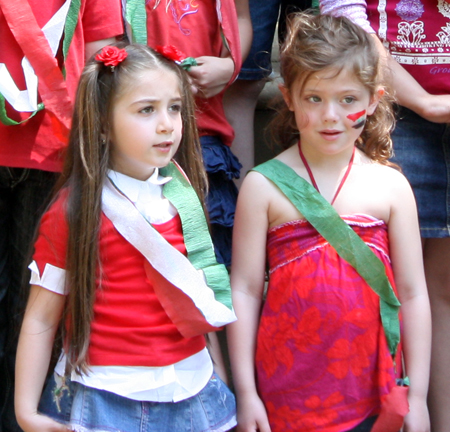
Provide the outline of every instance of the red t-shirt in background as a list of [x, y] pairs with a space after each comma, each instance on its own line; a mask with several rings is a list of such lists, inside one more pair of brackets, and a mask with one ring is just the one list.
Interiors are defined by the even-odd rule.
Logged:
[[[30, 168], [56, 172], [61, 170], [63, 156], [67, 143], [59, 141], [54, 135], [48, 114], [43, 109], [32, 118], [21, 125], [11, 126], [6, 126], [0, 123], [0, 165], [9, 167]], [[82, 0], [78, 23], [69, 50], [65, 66], [66, 70], [66, 83], [70, 98], [74, 100], [79, 77], [84, 66], [85, 58], [85, 43], [92, 42], [121, 35], [123, 31], [120, 0]], [[26, 89], [21, 63], [24, 55], [11, 32], [3, 14], [0, 8], [0, 62], [5, 64], [17, 86], [21, 91]], [[37, 22], [41, 28], [45, 25], [64, 3], [64, 0], [28, 0]], [[7, 115], [16, 122], [28, 117], [30, 113], [18, 113], [6, 102]], [[58, 54], [58, 61], [62, 63], [61, 48]]]
[[[171, 2], [167, 8], [165, 2], [161, 2], [155, 7], [155, 0], [146, 3], [147, 15], [147, 40], [150, 47], [161, 45], [173, 45], [190, 57], [210, 56], [221, 57], [223, 44], [220, 25], [216, 8], [216, 1], [210, 0], [200, 2]], [[223, 93], [207, 99], [199, 97], [196, 98], [197, 110], [197, 124], [200, 135], [219, 136], [225, 145], [231, 145], [234, 138], [234, 131], [226, 119], [223, 107]], [[222, 8], [222, 13], [227, 13], [228, 9]], [[222, 0], [226, 3], [231, 0]], [[182, 3], [184, 7], [180, 8]]]

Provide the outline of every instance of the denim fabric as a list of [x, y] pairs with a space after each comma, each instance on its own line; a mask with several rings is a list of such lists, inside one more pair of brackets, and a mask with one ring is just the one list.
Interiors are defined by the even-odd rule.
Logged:
[[257, 0], [249, 0], [249, 4], [252, 24], [253, 28], [253, 39], [251, 48], [249, 54], [243, 64], [239, 75], [238, 79], [253, 80], [259, 80], [268, 77], [272, 71], [271, 62], [271, 55], [272, 45], [279, 13], [280, 0], [267, 0], [263, 1]]
[[271, 60], [271, 55], [272, 47], [276, 26], [279, 18], [279, 37], [280, 41], [283, 39], [285, 30], [285, 18], [288, 13], [298, 10], [304, 10], [311, 7], [311, 0], [249, 0], [250, 11], [253, 30], [253, 39], [250, 52], [242, 67], [238, 78], [245, 80], [259, 80], [268, 77], [272, 71]]
[[412, 186], [418, 206], [421, 235], [425, 238], [440, 238], [450, 236], [450, 125], [433, 123], [426, 120], [406, 108], [401, 108], [398, 113], [398, 122], [392, 135], [395, 156], [392, 161], [399, 164]]
[[[191, 398], [175, 403], [142, 402], [129, 399], [106, 391], [90, 388], [74, 382], [75, 392], [71, 409], [70, 422], [75, 431], [150, 432], [192, 432], [225, 431], [235, 426], [235, 397], [217, 375], [213, 374], [209, 382], [201, 392]], [[70, 407], [70, 400], [63, 395], [58, 411], [55, 403], [54, 380], [50, 385], [50, 391], [45, 390], [41, 403], [40, 411], [60, 422], [65, 423], [67, 419], [67, 411]]]
[[27, 270], [29, 254], [33, 237], [37, 223], [46, 206], [48, 197], [56, 179], [56, 174], [42, 171], [17, 168], [0, 167], [0, 340], [0, 432], [20, 432], [14, 416], [13, 398], [14, 386], [13, 382], [15, 355], [21, 316], [28, 291], [29, 274]]
[[63, 386], [60, 377], [56, 377], [54, 372], [48, 379], [39, 403], [38, 410], [41, 413], [63, 424], [69, 424], [72, 407], [73, 399], [76, 387], [74, 383], [67, 378]]

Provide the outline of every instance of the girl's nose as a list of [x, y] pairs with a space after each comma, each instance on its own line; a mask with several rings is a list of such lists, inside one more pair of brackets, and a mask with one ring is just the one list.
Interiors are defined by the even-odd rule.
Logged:
[[334, 123], [338, 121], [338, 115], [336, 107], [334, 103], [326, 103], [324, 105], [323, 120], [326, 122], [330, 122]]
[[167, 112], [162, 112], [159, 117], [159, 120], [157, 130], [158, 133], [171, 133], [174, 129], [173, 125], [173, 121], [169, 113]]

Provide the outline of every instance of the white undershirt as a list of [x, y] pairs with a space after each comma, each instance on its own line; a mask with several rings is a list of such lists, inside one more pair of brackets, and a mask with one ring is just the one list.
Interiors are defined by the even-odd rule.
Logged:
[[[208, 352], [205, 348], [199, 352], [172, 365], [161, 367], [109, 366], [90, 366], [88, 375], [79, 375], [72, 371], [71, 379], [87, 386], [112, 392], [131, 399], [143, 401], [166, 402], [176, 402], [193, 396], [203, 389], [211, 377], [213, 370], [212, 362]], [[134, 203], [136, 207], [150, 223], [159, 224], [169, 221], [177, 214], [177, 210], [162, 194], [162, 185], [170, 181], [172, 177], [161, 177], [157, 169], [147, 181], [141, 181], [111, 170], [108, 172], [108, 176], [115, 186]], [[41, 276], [34, 260], [29, 267], [32, 273], [30, 283], [44, 288], [59, 294], [65, 294], [65, 270], [48, 264], [47, 263]], [[54, 371], [59, 375], [63, 377], [66, 362], [62, 355]]]

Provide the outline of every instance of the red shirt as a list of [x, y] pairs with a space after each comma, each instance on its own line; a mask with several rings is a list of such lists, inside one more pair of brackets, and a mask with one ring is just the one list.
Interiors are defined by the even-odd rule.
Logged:
[[[167, 10], [165, 2], [161, 2], [155, 9], [155, 0], [151, 0], [146, 4], [147, 12], [148, 46], [153, 47], [160, 45], [173, 45], [190, 57], [210, 56], [221, 57], [222, 47], [221, 27], [216, 10], [216, 2], [212, 0], [199, 2], [175, 1], [171, 2]], [[234, 131], [226, 119], [223, 107], [223, 93], [207, 99], [196, 97], [197, 111], [197, 124], [200, 135], [220, 136], [225, 145], [231, 145], [234, 137]], [[236, 15], [228, 17], [222, 22], [237, 21]], [[222, 7], [221, 13], [231, 15], [230, 8]], [[236, 69], [240, 70], [240, 65], [235, 62]], [[223, 2], [232, 2], [232, 0], [223, 0]]]
[[[143, 366], [159, 367], [173, 364], [198, 352], [205, 347], [205, 340], [203, 336], [184, 338], [179, 332], [162, 307], [153, 289], [152, 281], [148, 279], [144, 266], [145, 259], [137, 249], [125, 240], [117, 231], [110, 220], [102, 213], [100, 233], [99, 253], [102, 265], [102, 279], [97, 281], [98, 286], [94, 308], [94, 317], [91, 327], [91, 334], [88, 359], [90, 365]], [[64, 270], [67, 238], [67, 224], [65, 218], [64, 200], [60, 198], [43, 217], [33, 257], [42, 275], [46, 264], [51, 264]], [[168, 222], [154, 226], [173, 247], [186, 254], [180, 218], [177, 216]]]
[[[61, 171], [63, 155], [67, 143], [59, 141], [53, 133], [51, 122], [44, 109], [35, 116], [21, 125], [13, 126], [6, 126], [0, 123], [0, 165], [14, 167], [39, 169], [49, 171]], [[79, 77], [84, 66], [85, 58], [85, 43], [114, 37], [123, 33], [121, 13], [121, 5], [119, 0], [82, 0], [78, 23], [69, 50], [65, 66], [66, 70], [66, 83], [70, 97], [74, 100]], [[20, 90], [26, 89], [21, 63], [23, 57], [23, 53], [13, 36], [0, 8], [0, 63], [5, 63], [13, 79]], [[28, 0], [38, 24], [42, 28], [63, 4], [64, 0]], [[6, 102], [7, 115], [14, 120], [19, 121], [28, 117], [30, 113], [18, 113]], [[57, 60], [62, 63], [61, 48]]]
[[322, 13], [328, 13], [336, 16], [343, 15], [351, 19], [367, 31], [375, 31], [383, 43], [389, 50], [392, 55], [419, 83], [425, 90], [432, 94], [450, 94], [450, 3], [446, 0], [320, 0]]
[[433, 94], [450, 94], [450, 4], [445, 0], [416, 0], [384, 1], [369, 1], [367, 7], [368, 17], [373, 28], [378, 34], [381, 40], [385, 38], [389, 41], [389, 49], [392, 55], [427, 91]]

